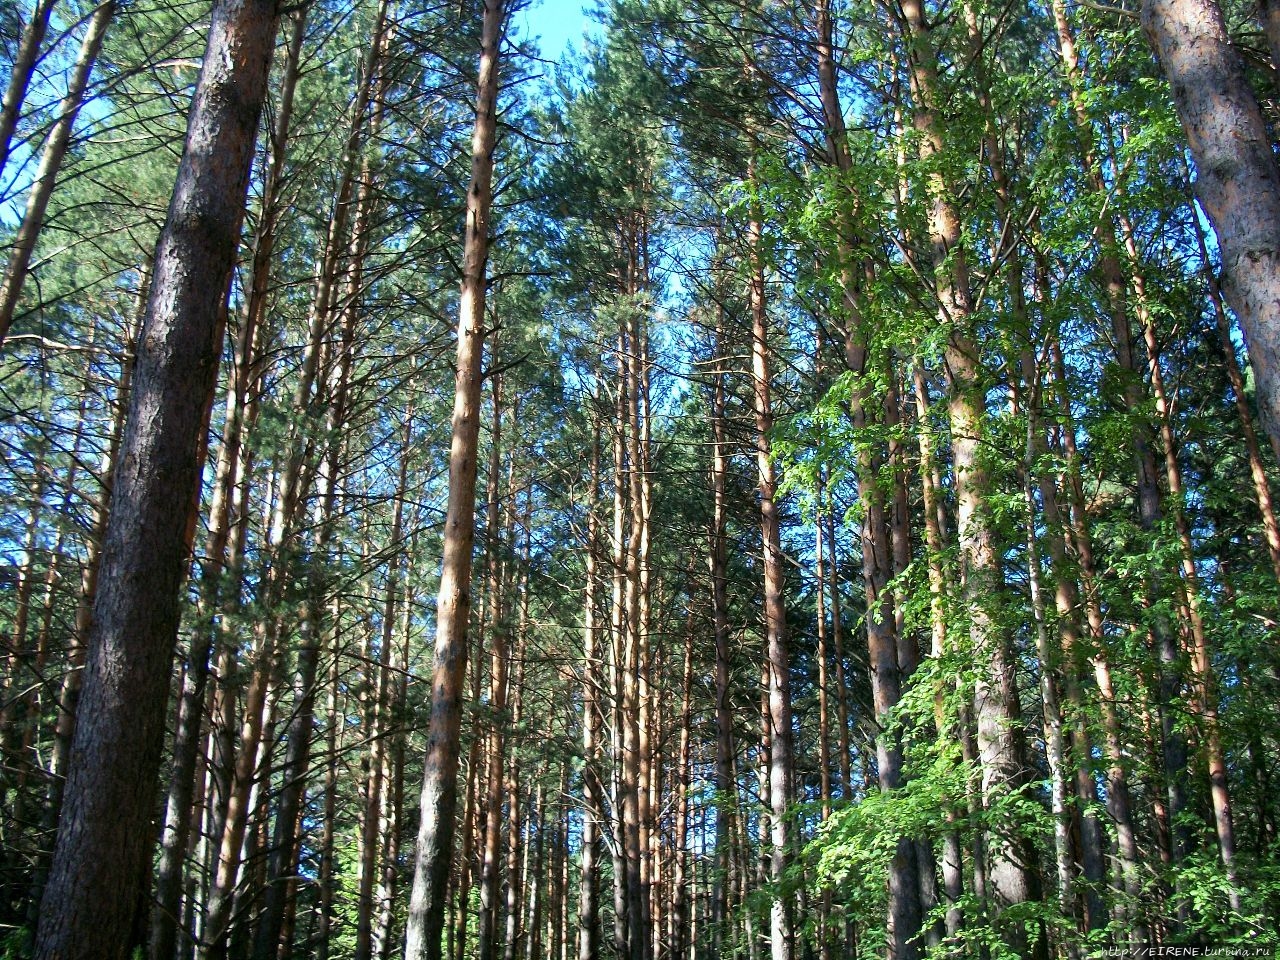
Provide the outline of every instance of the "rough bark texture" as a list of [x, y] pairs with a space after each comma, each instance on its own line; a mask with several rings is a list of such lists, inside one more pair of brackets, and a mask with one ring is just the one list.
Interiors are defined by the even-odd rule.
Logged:
[[1224, 276], [1222, 290], [1243, 326], [1257, 383], [1257, 404], [1274, 449], [1280, 450], [1280, 177], [1261, 110], [1245, 76], [1241, 57], [1229, 38], [1221, 9], [1215, 0], [1143, 0], [1141, 21], [1170, 81], [1173, 97], [1197, 169], [1196, 194], [1218, 237]]
[[[202, 583], [209, 614], [218, 606], [218, 583], [225, 566], [229, 546], [232, 496], [240, 465], [257, 331], [265, 314], [276, 228], [281, 210], [277, 195], [282, 179], [305, 22], [305, 10], [297, 14], [281, 87], [268, 176], [264, 184], [261, 220], [255, 237], [251, 288], [238, 341], [216, 474], [207, 557]], [[211, 625], [200, 630], [193, 642], [179, 706], [173, 751], [174, 759], [161, 841], [162, 853], [156, 884], [149, 945], [151, 960], [166, 960], [174, 956], [182, 881], [182, 859], [187, 850], [196, 763], [210, 655], [216, 628]]]
[[440, 590], [437, 605], [437, 630], [429, 731], [420, 804], [420, 822], [414, 859], [414, 877], [406, 935], [406, 960], [440, 960], [454, 828], [461, 719], [461, 696], [467, 656], [467, 632], [471, 601], [471, 575], [475, 517], [475, 493], [487, 271], [494, 146], [496, 141], [499, 56], [504, 17], [503, 0], [485, 0], [467, 212], [449, 472], [449, 489]]
[[179, 589], [186, 570], [188, 529], [198, 477], [198, 451], [218, 362], [222, 322], [242, 221], [251, 160], [271, 59], [278, 11], [273, 0], [226, 0], [214, 6], [208, 44], [189, 119], [187, 137], [166, 224], [157, 249], [151, 293], [138, 347], [137, 365], [121, 459], [114, 486], [70, 768], [53, 866], [43, 900], [34, 954], [42, 959], [126, 957], [154, 839], [150, 822], [163, 739], [165, 709], [179, 614]]

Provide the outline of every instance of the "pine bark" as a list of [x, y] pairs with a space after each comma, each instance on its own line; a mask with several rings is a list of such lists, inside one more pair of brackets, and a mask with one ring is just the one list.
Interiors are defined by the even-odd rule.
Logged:
[[599, 692], [603, 685], [602, 654], [598, 638], [597, 615], [597, 558], [599, 523], [596, 507], [600, 467], [600, 443], [599, 426], [594, 426], [590, 461], [590, 488], [587, 495], [587, 513], [583, 629], [584, 666], [583, 671], [583, 795], [577, 953], [578, 960], [595, 960], [600, 950], [600, 928], [599, 915], [601, 842], [599, 825], [604, 813], [604, 801], [598, 764], [601, 735]]
[[[958, 215], [946, 179], [935, 171], [928, 186], [930, 210], [929, 226], [940, 322], [950, 331], [944, 357], [948, 380], [948, 402], [957, 506], [962, 590], [969, 612], [969, 634], [975, 655], [980, 658], [984, 669], [976, 682], [974, 700], [984, 803], [988, 805], [1025, 785], [1027, 770], [1020, 737], [1020, 707], [1009, 643], [992, 613], [991, 604], [1004, 585], [998, 546], [986, 503], [992, 484], [983, 449], [985, 411], [983, 373], [973, 331], [971, 292]], [[911, 53], [911, 77], [922, 158], [933, 158], [944, 151], [944, 131], [938, 109], [937, 53], [921, 0], [907, 0], [902, 7]], [[993, 834], [988, 845], [987, 878], [995, 912], [1040, 897], [1029, 844], [1013, 828]], [[1013, 950], [1036, 956], [1044, 950], [1043, 934], [1028, 935], [1017, 926], [1007, 926], [1002, 933]]]
[[1144, 0], [1141, 9], [1142, 25], [1164, 69], [1198, 174], [1195, 186], [1198, 199], [1217, 236], [1223, 270], [1222, 291], [1239, 318], [1248, 341], [1249, 354], [1257, 382], [1258, 407], [1274, 449], [1280, 454], [1280, 176], [1261, 109], [1246, 77], [1241, 55], [1231, 41], [1218, 0]]
[[[781, 884], [792, 854], [793, 830], [790, 818], [794, 764], [789, 655], [784, 594], [785, 587], [779, 517], [776, 500], [776, 478], [769, 435], [773, 425], [771, 390], [771, 355], [769, 345], [762, 230], [759, 218], [753, 218], [748, 225], [751, 258], [750, 301], [752, 320], [752, 374], [756, 453], [763, 552], [764, 587], [766, 732], [768, 741], [769, 827], [769, 871], [772, 882]], [[795, 954], [793, 905], [788, 894], [776, 894], [770, 910], [770, 947], [772, 960], [792, 960]]]
[[47, 31], [50, 16], [58, 0], [37, 0], [26, 23], [12, 64], [10, 77], [0, 108], [0, 174], [4, 171], [11, 153], [13, 139], [40, 54], [40, 48]]
[[112, 496], [75, 737], [54, 862], [42, 905], [34, 955], [42, 959], [125, 957], [154, 838], [149, 824], [163, 743], [164, 715], [179, 613], [179, 591], [188, 558], [187, 532], [196, 500], [198, 456], [215, 378], [227, 295], [239, 239], [255, 138], [266, 89], [278, 14], [274, 2], [227, 0], [215, 4], [205, 56], [189, 118], [187, 138], [165, 227], [157, 249], [150, 297], [140, 339], [130, 410]]
[[467, 635], [471, 601], [472, 548], [475, 534], [475, 495], [487, 275], [494, 152], [497, 128], [498, 75], [505, 7], [501, 0], [484, 0], [470, 183], [468, 194], [449, 473], [449, 487], [441, 581], [438, 603], [435, 661], [431, 691], [431, 713], [420, 807], [421, 818], [414, 858], [414, 877], [406, 935], [406, 960], [440, 960], [457, 799], [462, 688], [467, 656]]

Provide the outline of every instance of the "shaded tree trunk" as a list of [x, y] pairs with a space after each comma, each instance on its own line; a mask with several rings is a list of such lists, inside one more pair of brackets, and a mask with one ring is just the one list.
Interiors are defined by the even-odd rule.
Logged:
[[130, 411], [114, 485], [71, 763], [52, 870], [43, 899], [34, 955], [42, 959], [126, 957], [153, 840], [149, 823], [163, 742], [165, 706], [179, 614], [179, 589], [186, 570], [200, 443], [212, 396], [229, 284], [239, 238], [255, 138], [267, 84], [277, 20], [276, 3], [259, 0], [225, 0], [214, 5], [208, 45], [189, 118], [187, 139], [165, 228], [157, 248], [150, 298], [141, 334]]
[[11, 68], [11, 75], [0, 108], [0, 174], [4, 171], [11, 153], [13, 138], [40, 53], [40, 48], [46, 34], [51, 13], [58, 0], [37, 0], [24, 28]]

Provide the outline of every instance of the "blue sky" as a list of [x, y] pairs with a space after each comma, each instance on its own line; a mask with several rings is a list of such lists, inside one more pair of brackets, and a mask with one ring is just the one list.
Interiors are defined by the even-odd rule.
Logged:
[[584, 34], [598, 32], [598, 26], [583, 10], [592, 0], [534, 0], [529, 6], [516, 14], [515, 25], [519, 35], [523, 38], [537, 37], [541, 54], [545, 59], [558, 61], [571, 44], [578, 52], [582, 52]]

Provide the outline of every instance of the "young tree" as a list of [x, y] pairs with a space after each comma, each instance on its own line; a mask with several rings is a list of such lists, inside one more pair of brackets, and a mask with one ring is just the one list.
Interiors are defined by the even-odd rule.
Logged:
[[436, 656], [432, 682], [430, 723], [420, 803], [420, 824], [414, 858], [414, 875], [405, 951], [409, 960], [440, 960], [450, 866], [452, 862], [460, 735], [462, 683], [465, 675], [474, 534], [475, 494], [485, 320], [485, 310], [494, 152], [496, 139], [500, 56], [508, 10], [506, 0], [484, 0], [474, 127], [471, 148], [471, 176], [467, 196], [462, 288], [458, 322], [456, 384], [449, 464], [449, 492], [437, 620]]

